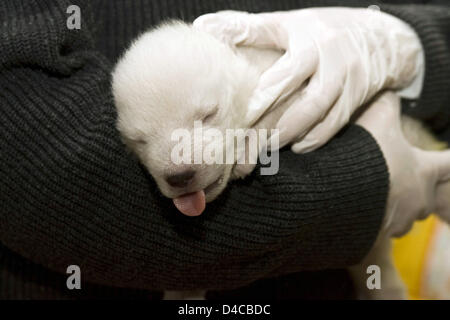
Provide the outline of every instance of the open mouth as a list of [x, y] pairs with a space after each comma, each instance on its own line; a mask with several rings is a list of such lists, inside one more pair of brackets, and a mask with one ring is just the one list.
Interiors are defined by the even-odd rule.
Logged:
[[222, 183], [223, 179], [223, 175], [222, 175], [203, 190], [182, 195], [178, 197], [173, 199], [173, 203], [180, 212], [188, 216], [200, 216], [205, 209], [206, 205], [206, 194], [210, 192]]

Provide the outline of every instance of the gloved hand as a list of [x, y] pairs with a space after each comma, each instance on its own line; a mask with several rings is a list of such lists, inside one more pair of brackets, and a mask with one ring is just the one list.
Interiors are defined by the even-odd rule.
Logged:
[[310, 79], [301, 96], [294, 102], [278, 122], [280, 148], [296, 138], [303, 136], [303, 140], [292, 146], [293, 152], [306, 152], [311, 151], [323, 145], [345, 125], [354, 111], [383, 88], [401, 88], [410, 84], [423, 69], [423, 54], [420, 41], [415, 33], [407, 24], [393, 16], [371, 9], [333, 8], [312, 8], [293, 11], [256, 14], [250, 14], [245, 12], [227, 11], [201, 16], [194, 21], [194, 26], [211, 34], [232, 46], [243, 45], [286, 50], [285, 54], [268, 70], [262, 75], [249, 106], [248, 123], [255, 122], [269, 107], [273, 108], [300, 87], [306, 80]]
[[387, 204], [387, 209], [382, 230], [389, 236], [400, 236], [408, 232], [415, 220], [425, 218], [428, 214], [435, 212], [445, 219], [450, 219], [450, 151], [424, 151], [414, 147], [407, 141], [402, 132], [400, 118], [400, 98], [392, 92], [386, 92], [376, 99], [358, 119], [356, 123], [364, 128], [372, 134], [378, 143], [386, 160], [390, 176], [390, 189]]

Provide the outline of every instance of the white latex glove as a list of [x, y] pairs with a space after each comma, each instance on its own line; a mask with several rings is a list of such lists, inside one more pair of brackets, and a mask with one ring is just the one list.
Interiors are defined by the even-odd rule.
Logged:
[[372, 134], [378, 143], [386, 160], [390, 176], [390, 189], [388, 197], [386, 214], [383, 225], [383, 230], [390, 236], [400, 236], [408, 232], [415, 220], [424, 218], [433, 211], [450, 222], [450, 151], [424, 151], [410, 145], [404, 136], [401, 128], [400, 115], [400, 98], [392, 92], [388, 92], [378, 97], [359, 118], [356, 123], [364, 128]]
[[421, 43], [414, 31], [404, 22], [390, 15], [374, 10], [358, 8], [311, 8], [292, 11], [255, 14], [233, 11], [227, 11], [201, 16], [194, 21], [194, 26], [209, 33], [232, 46], [243, 45], [285, 50], [285, 54], [268, 70], [262, 75], [249, 105], [248, 123], [255, 122], [269, 107], [273, 108], [294, 92], [308, 79], [311, 79], [299, 99], [295, 100], [276, 125], [280, 130], [279, 143], [280, 148], [298, 137], [303, 137], [302, 141], [292, 146], [293, 152], [308, 152], [322, 146], [344, 126], [348, 123], [350, 117], [357, 108], [366, 102], [383, 88], [402, 88], [410, 84], [423, 68], [423, 60]]

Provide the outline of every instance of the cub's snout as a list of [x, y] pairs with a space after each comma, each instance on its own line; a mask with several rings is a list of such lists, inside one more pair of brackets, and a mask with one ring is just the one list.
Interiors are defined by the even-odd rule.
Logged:
[[192, 181], [196, 174], [196, 171], [192, 170], [186, 170], [179, 173], [175, 173], [167, 176], [166, 179], [167, 183], [172, 187], [177, 188], [184, 188], [189, 185], [190, 182]]

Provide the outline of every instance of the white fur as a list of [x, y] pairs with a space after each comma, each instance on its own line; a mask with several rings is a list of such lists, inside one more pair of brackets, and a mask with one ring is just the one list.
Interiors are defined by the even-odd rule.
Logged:
[[[195, 30], [190, 26], [176, 21], [162, 26], [139, 37], [118, 63], [113, 74], [113, 91], [118, 113], [118, 128], [126, 144], [133, 150], [155, 179], [162, 193], [171, 199], [183, 194], [207, 188], [222, 175], [221, 183], [206, 193], [207, 202], [213, 200], [224, 188], [231, 175], [233, 165], [218, 164], [212, 165], [199, 164], [191, 165], [175, 165], [170, 160], [170, 153], [175, 142], [171, 141], [171, 133], [176, 129], [182, 128], [193, 131], [195, 120], [204, 120], [215, 106], [219, 111], [202, 124], [207, 127], [214, 127], [223, 131], [228, 128], [241, 128], [246, 126], [242, 121], [249, 92], [255, 84], [255, 70], [251, 68], [230, 49], [208, 34]], [[170, 187], [166, 182], [164, 177], [187, 169], [189, 167], [197, 171], [196, 179], [185, 190], [178, 190]]]

